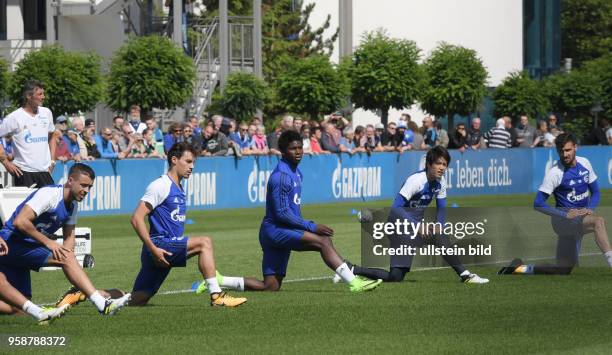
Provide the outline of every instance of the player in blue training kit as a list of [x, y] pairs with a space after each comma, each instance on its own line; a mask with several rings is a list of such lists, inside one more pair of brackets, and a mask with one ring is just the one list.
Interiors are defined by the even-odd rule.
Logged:
[[[426, 168], [409, 176], [394, 200], [390, 213], [388, 221], [394, 223], [398, 220], [407, 220], [415, 224], [423, 220], [426, 207], [435, 199], [437, 208], [437, 215], [436, 222], [442, 227], [445, 222], [446, 194], [446, 185], [444, 174], [450, 162], [450, 156], [447, 150], [441, 146], [436, 146], [428, 151], [426, 157]], [[410, 270], [412, 263], [413, 255], [392, 255], [390, 259], [390, 271], [376, 268], [370, 268], [349, 264], [353, 269], [355, 274], [374, 279], [381, 279], [386, 282], [400, 282]], [[407, 246], [419, 248], [425, 244], [430, 243], [438, 247], [451, 248], [449, 237], [441, 234], [439, 230], [435, 231], [421, 228], [417, 236], [410, 235], [393, 235], [389, 237], [392, 249]], [[489, 280], [468, 271], [462, 264], [457, 256], [444, 254], [443, 258], [454, 270], [464, 283], [477, 284], [489, 283]], [[338, 278], [334, 278], [334, 282], [340, 282]]]
[[[330, 227], [303, 219], [301, 215], [301, 197], [302, 175], [298, 167], [303, 155], [302, 139], [298, 132], [292, 131], [285, 131], [279, 138], [278, 145], [283, 157], [270, 176], [267, 186], [266, 205], [266, 214], [260, 227], [259, 240], [263, 253], [262, 268], [264, 280], [262, 281], [253, 278], [229, 277], [217, 274], [221, 286], [241, 290], [266, 291], [276, 291], [280, 289], [285, 276], [291, 251], [314, 251], [319, 252], [326, 265], [337, 273], [343, 280], [349, 284], [351, 292], [361, 292], [374, 289], [380, 284], [381, 280], [369, 280], [356, 277], [336, 251], [332, 242], [333, 231]], [[206, 286], [202, 284], [196, 292], [201, 292]]]
[[[589, 161], [585, 158], [576, 156], [577, 144], [576, 139], [572, 134], [564, 133], [558, 136], [555, 141], [557, 151], [560, 159], [546, 173], [542, 184], [539, 189], [534, 201], [534, 208], [543, 213], [550, 216], [553, 229], [557, 235], [556, 265], [545, 264], [541, 265], [524, 264], [521, 259], [514, 259], [510, 265], [501, 269], [497, 274], [555, 274], [568, 275], [578, 263], [578, 258], [582, 240], [584, 234], [594, 232], [596, 243], [602, 252], [608, 265], [612, 268], [612, 249], [609, 242], [604, 218], [593, 213], [601, 198], [596, 175]], [[552, 193], [555, 198], [555, 207], [549, 206], [546, 202]]]
[[[20, 271], [37, 270], [44, 266], [56, 266], [62, 268], [68, 280], [86, 295], [102, 315], [112, 315], [125, 305], [129, 299], [129, 293], [117, 299], [107, 299], [92, 284], [87, 275], [78, 263], [74, 254], [76, 217], [79, 202], [83, 200], [93, 185], [95, 173], [89, 166], [78, 163], [70, 168], [67, 182], [63, 185], [52, 185], [43, 187], [30, 194], [17, 208], [0, 232], [0, 236], [5, 240], [8, 247], [8, 253], [0, 258], [0, 270], [6, 275], [9, 282], [24, 295], [31, 295], [30, 278]], [[63, 231], [63, 246], [46, 236], [56, 232], [60, 227]]]
[[[166, 175], [160, 177], [150, 184], [131, 218], [131, 223], [143, 244], [141, 255], [142, 266], [133, 286], [131, 306], [142, 306], [147, 304], [150, 298], [156, 294], [172, 267], [185, 267], [187, 259], [197, 255], [199, 268], [206, 281], [210, 295], [211, 306], [220, 306], [233, 307], [238, 306], [246, 302], [246, 298], [238, 298], [232, 297], [221, 290], [215, 277], [216, 273], [212, 242], [209, 237], [190, 237], [183, 235], [186, 215], [186, 198], [181, 181], [190, 177], [197, 155], [194, 149], [189, 143], [181, 142], [173, 145], [167, 153], [167, 157], [169, 169]], [[148, 216], [150, 230], [148, 230], [144, 219]]]

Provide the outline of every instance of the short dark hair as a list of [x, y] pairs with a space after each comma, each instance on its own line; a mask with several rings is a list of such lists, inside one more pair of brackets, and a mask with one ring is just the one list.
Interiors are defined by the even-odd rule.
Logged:
[[94, 170], [89, 166], [85, 164], [81, 163], [75, 163], [69, 170], [69, 171], [68, 175], [71, 176], [82, 175], [80, 174], [89, 176], [94, 181], [96, 176]]
[[22, 97], [25, 103], [26, 100], [28, 96], [33, 94], [36, 88], [44, 89], [44, 85], [41, 81], [33, 79], [31, 79], [25, 81], [22, 88]]
[[428, 166], [434, 164], [439, 158], [443, 158], [447, 161], [447, 165], [450, 165], [451, 159], [450, 155], [447, 149], [442, 146], [435, 146], [428, 151], [426, 155], [426, 165]]
[[117, 115], [113, 117], [113, 123], [115, 123], [117, 119], [121, 118], [121, 119], [125, 118], [121, 115]]
[[172, 146], [167, 153], [167, 161], [169, 166], [172, 166], [172, 157], [177, 157], [175, 158], [180, 159], [184, 153], [184, 152], [189, 151], [194, 155], [194, 158], [197, 157], [197, 153], [194, 147], [190, 143], [184, 142], [179, 142], [172, 145]]
[[287, 130], [281, 134], [278, 140], [278, 146], [280, 151], [284, 153], [285, 152], [286, 152], [290, 143], [296, 141], [302, 142], [303, 141], [301, 136], [297, 131], [293, 130]]
[[555, 139], [556, 150], [562, 150], [566, 143], [571, 142], [575, 144], [577, 144], [577, 140], [575, 136], [571, 133], [560, 133]]

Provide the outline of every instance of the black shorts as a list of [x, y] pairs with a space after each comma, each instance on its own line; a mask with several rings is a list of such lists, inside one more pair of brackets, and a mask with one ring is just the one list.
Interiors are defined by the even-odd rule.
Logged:
[[14, 182], [14, 186], [18, 186], [29, 187], [36, 185], [33, 187], [40, 188], [45, 186], [54, 184], [53, 178], [49, 172], [32, 172], [22, 171], [23, 175], [18, 177], [13, 174]]

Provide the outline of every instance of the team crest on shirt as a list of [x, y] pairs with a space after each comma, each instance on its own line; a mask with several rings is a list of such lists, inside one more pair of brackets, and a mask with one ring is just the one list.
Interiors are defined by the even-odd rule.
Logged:
[[301, 203], [301, 198], [297, 195], [299, 194], [295, 193], [293, 201], [296, 205], [300, 205]]
[[581, 176], [581, 177], [589, 173], [588, 172], [587, 170], [583, 170], [585, 171], [581, 171], [579, 172], [579, 176]]

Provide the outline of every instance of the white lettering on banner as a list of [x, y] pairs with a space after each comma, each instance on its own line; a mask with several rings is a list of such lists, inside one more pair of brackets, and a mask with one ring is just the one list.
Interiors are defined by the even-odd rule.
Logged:
[[488, 167], [480, 166], [476, 167], [470, 166], [469, 160], [456, 160], [454, 165], [449, 166], [445, 173], [445, 177], [448, 189], [455, 188], [480, 188], [488, 186], [492, 187], [503, 186], [512, 186], [512, 180], [510, 177], [510, 170], [505, 158], [501, 159], [501, 162], [494, 158], [490, 159]]
[[248, 184], [247, 189], [249, 200], [254, 203], [257, 202], [266, 202], [267, 183], [271, 174], [271, 170], [259, 170], [255, 161], [253, 164], [253, 169], [249, 175], [248, 180]]
[[187, 206], [197, 206], [216, 205], [216, 172], [206, 172], [204, 173], [193, 173], [188, 179], [183, 182], [183, 187], [185, 191]]
[[341, 198], [378, 197], [381, 195], [381, 166], [367, 167], [361, 167], [343, 168], [339, 161], [337, 168], [333, 171], [332, 178], [332, 193], [336, 199]]
[[106, 210], [113, 210], [121, 208], [121, 176], [96, 176], [96, 178], [93, 185], [85, 199], [79, 203], [79, 210], [83, 211]]

